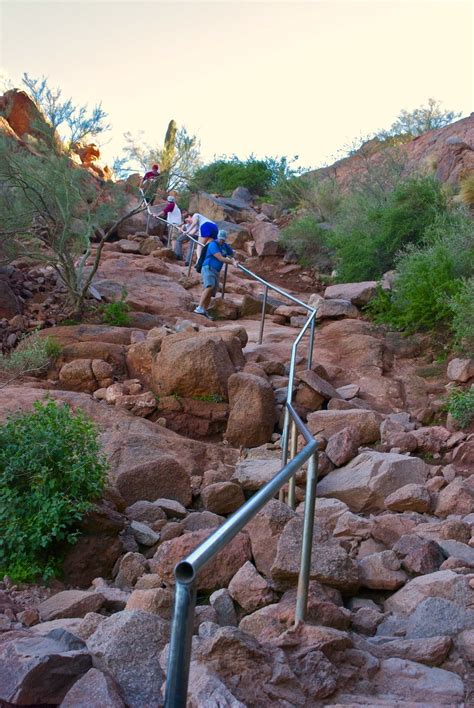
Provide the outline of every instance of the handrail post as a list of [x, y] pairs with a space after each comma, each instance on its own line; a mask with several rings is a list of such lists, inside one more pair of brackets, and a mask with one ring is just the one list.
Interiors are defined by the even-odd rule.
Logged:
[[[285, 406], [285, 416], [282, 434], [281, 439], [281, 448], [282, 452], [281, 456], [282, 462], [282, 467], [285, 467], [288, 461], [288, 446], [289, 438], [290, 416], [288, 409]], [[283, 486], [279, 491], [279, 501], [284, 502], [285, 498], [284, 495], [284, 491]]]
[[193, 624], [196, 601], [196, 581], [189, 583], [181, 582], [177, 579], [176, 584], [171, 636], [170, 640], [167, 670], [165, 708], [186, 708], [189, 677], [189, 672], [192, 644]]
[[187, 275], [189, 277], [191, 273], [191, 271], [194, 255], [195, 245], [194, 241], [191, 241], [191, 252], [189, 256], [189, 263]]
[[259, 336], [258, 345], [262, 344], [264, 327], [267, 301], [268, 293], [268, 285], [265, 286], [265, 287], [262, 305], [262, 309], [260, 329]]
[[305, 504], [302, 540], [301, 563], [298, 581], [296, 611], [295, 612], [295, 624], [297, 625], [306, 619], [308, 592], [311, 566], [311, 562], [315, 509], [317, 477], [318, 471], [318, 453], [316, 452], [309, 458], [308, 465]]
[[147, 211], [147, 216], [146, 233], [147, 237], [149, 233], [149, 225], [150, 217], [150, 213], [151, 212]]
[[313, 353], [314, 346], [314, 342], [315, 328], [316, 317], [313, 317], [310, 327], [310, 338], [308, 355], [307, 366], [308, 370], [312, 368]]
[[228, 264], [226, 263], [224, 267], [223, 281], [222, 286], [222, 293], [221, 297], [223, 301], [223, 298], [224, 300], [227, 277], [228, 268]]
[[[291, 432], [290, 455], [290, 459], [295, 459], [297, 452], [297, 444], [298, 436], [297, 429], [294, 419], [291, 422]], [[294, 510], [296, 506], [296, 484], [295, 475], [289, 480], [288, 487], [288, 506]]]

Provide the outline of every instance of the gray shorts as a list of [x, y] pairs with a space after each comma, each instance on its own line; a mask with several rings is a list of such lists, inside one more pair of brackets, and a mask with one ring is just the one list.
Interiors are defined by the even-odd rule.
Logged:
[[218, 285], [220, 273], [209, 266], [203, 266], [201, 272], [201, 281], [204, 288], [213, 287], [212, 294], [214, 297], [217, 292]]

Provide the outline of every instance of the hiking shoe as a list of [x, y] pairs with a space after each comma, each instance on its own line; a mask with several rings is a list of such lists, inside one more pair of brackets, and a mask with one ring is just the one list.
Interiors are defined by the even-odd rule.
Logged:
[[203, 307], [199, 306], [198, 306], [194, 309], [194, 313], [202, 315], [209, 319], [211, 319], [209, 314]]

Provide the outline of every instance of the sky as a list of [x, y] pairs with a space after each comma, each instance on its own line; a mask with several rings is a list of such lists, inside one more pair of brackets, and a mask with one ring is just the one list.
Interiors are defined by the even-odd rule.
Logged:
[[299, 165], [315, 168], [332, 162], [355, 140], [391, 125], [401, 109], [413, 109], [434, 96], [446, 108], [468, 115], [473, 109], [473, 3], [463, 0], [355, 0], [201, 1], [62, 0], [57, 2], [0, 0], [0, 70], [19, 86], [23, 71], [34, 77], [47, 76], [51, 86], [58, 86], [77, 103], [102, 103], [113, 129], [102, 141], [102, 152], [109, 164], [122, 151], [124, 132], [139, 133], [151, 144], [161, 144], [170, 118], [200, 138], [202, 158], [207, 162], [220, 155], [299, 156]]

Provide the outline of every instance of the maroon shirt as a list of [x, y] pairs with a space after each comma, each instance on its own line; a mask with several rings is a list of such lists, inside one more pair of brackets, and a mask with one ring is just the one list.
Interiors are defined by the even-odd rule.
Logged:
[[159, 176], [160, 173], [152, 170], [151, 171], [147, 171], [144, 176], [142, 181], [144, 182], [148, 180], [153, 179]]

